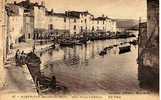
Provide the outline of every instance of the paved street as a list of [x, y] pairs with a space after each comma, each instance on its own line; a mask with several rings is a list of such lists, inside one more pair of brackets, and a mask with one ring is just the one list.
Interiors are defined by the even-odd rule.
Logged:
[[27, 93], [31, 92], [36, 93], [35, 85], [34, 84], [30, 75], [26, 66], [20, 67], [21, 66], [16, 66], [15, 61], [15, 59], [14, 58], [10, 58], [7, 62], [4, 69], [6, 74], [5, 79], [6, 79], [5, 82], [4, 86], [1, 91], [3, 93], [23, 93], [21, 92]]

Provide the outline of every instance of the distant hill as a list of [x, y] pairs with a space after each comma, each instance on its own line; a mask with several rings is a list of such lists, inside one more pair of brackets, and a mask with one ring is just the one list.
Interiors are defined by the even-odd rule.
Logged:
[[119, 28], [123, 28], [128, 29], [132, 27], [137, 26], [139, 22], [138, 20], [130, 19], [115, 19], [117, 23], [117, 27]]

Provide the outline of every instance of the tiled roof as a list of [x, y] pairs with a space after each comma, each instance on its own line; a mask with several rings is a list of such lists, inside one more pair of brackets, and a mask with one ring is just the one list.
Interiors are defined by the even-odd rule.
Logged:
[[84, 16], [88, 15], [92, 15], [87, 11], [65, 11], [65, 12], [68, 17], [79, 18], [80, 18], [80, 15], [86, 15]]
[[65, 11], [65, 14], [67, 17], [78, 18], [80, 17], [80, 12], [72, 11]]
[[88, 12], [84, 12], [72, 11], [65, 11], [65, 13], [59, 13], [53, 12], [53, 10], [50, 11], [46, 10], [46, 15], [50, 16], [54, 16], [65, 17], [76, 18], [80, 18], [81, 13], [82, 14], [86, 14], [84, 15], [90, 14]]
[[35, 7], [33, 6], [42, 7], [46, 7], [43, 5], [41, 5], [36, 2], [34, 3], [30, 2], [30, 0], [24, 0], [26, 1], [17, 2], [19, 3], [14, 2], [14, 4], [25, 8], [28, 9], [33, 9]]
[[53, 13], [54, 16], [62, 17], [66, 17], [65, 13]]
[[22, 1], [15, 4], [16, 5], [23, 7], [27, 9], [33, 9], [34, 5], [34, 3], [32, 3], [28, 0], [24, 0], [26, 1]]
[[93, 20], [98, 20], [102, 21], [110, 18], [106, 17], [95, 17], [97, 18], [93, 18]]

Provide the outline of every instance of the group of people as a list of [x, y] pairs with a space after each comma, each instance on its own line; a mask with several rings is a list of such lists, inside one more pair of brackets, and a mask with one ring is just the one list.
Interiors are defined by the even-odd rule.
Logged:
[[26, 55], [24, 51], [20, 51], [19, 48], [16, 52], [15, 56], [16, 64], [16, 65], [20, 65], [20, 66], [25, 64], [26, 58], [27, 55]]

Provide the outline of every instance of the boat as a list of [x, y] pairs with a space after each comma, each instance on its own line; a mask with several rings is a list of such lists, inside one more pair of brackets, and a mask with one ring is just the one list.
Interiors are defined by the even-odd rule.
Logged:
[[109, 50], [113, 48], [113, 46], [108, 46], [110, 47], [105, 47], [104, 50]]
[[35, 81], [36, 85], [36, 87], [38, 94], [42, 93], [40, 94], [53, 93], [63, 93], [64, 94], [69, 92], [68, 88], [67, 87], [63, 85], [58, 82], [57, 81], [55, 77], [56, 76], [52, 76], [52, 78], [50, 78], [42, 75], [38, 77], [37, 77]]
[[82, 45], [82, 43], [78, 42], [74, 43], [77, 45]]
[[104, 48], [99, 54], [101, 56], [105, 56], [103, 55], [107, 54], [107, 52]]
[[50, 47], [50, 48], [55, 49], [56, 45], [55, 47], [55, 44], [52, 44]]
[[87, 44], [87, 39], [85, 38], [81, 38], [79, 41], [79, 43], [83, 44]]
[[131, 51], [131, 46], [129, 45], [127, 46], [119, 47], [119, 54], [125, 53]]
[[62, 40], [64, 41], [60, 41], [60, 43], [59, 43], [61, 47], [67, 47], [67, 46], [71, 47], [72, 45], [72, 48], [75, 44], [75, 42], [71, 40]]
[[133, 45], [137, 45], [137, 40], [133, 40], [133, 41], [128, 42]]

